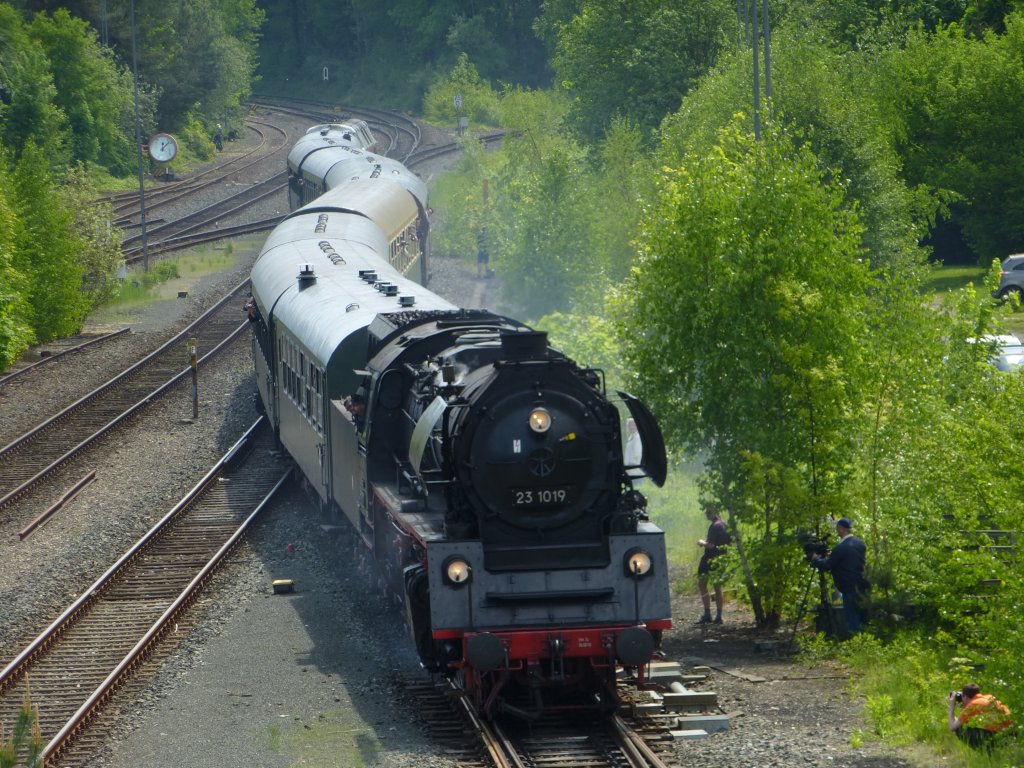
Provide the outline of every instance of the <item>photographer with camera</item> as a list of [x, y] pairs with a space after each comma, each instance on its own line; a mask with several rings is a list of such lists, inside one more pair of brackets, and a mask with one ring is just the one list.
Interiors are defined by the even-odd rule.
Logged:
[[[960, 692], [954, 691], [948, 695], [948, 728], [972, 747], [984, 747], [991, 751], [995, 734], [1005, 731], [1011, 724], [1010, 710], [992, 695], [980, 693], [980, 686], [973, 682], [966, 684]], [[955, 709], [959, 703], [963, 706], [958, 716]]]
[[866, 598], [870, 585], [865, 575], [866, 559], [866, 547], [863, 541], [852, 534], [852, 523], [848, 517], [842, 517], [836, 523], [836, 531], [841, 540], [827, 557], [816, 551], [811, 556], [810, 565], [818, 570], [831, 572], [837, 589], [842, 595], [844, 619], [851, 635], [859, 632], [864, 618], [862, 614], [863, 608], [862, 603]]

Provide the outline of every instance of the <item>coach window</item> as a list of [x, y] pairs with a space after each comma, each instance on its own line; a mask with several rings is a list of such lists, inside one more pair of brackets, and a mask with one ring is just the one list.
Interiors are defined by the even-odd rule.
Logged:
[[288, 361], [287, 362], [288, 347], [283, 339], [279, 339], [279, 357], [281, 372], [281, 380], [284, 393], [288, 396], [290, 388], [290, 381]]
[[291, 392], [293, 401], [298, 408], [300, 406], [299, 397], [299, 373], [297, 370], [297, 351], [294, 345], [291, 346], [291, 360], [290, 367], [292, 383], [291, 388]]
[[283, 361], [285, 386], [285, 391], [289, 399], [293, 400], [293, 384], [291, 358], [292, 346], [286, 339]]
[[313, 388], [315, 397], [314, 416], [314, 421], [318, 432], [322, 433], [322, 405], [321, 378], [319, 369], [312, 369]]
[[306, 370], [307, 374], [305, 382], [305, 400], [306, 398], [305, 408], [308, 420], [315, 423], [315, 415], [312, 403], [313, 374], [314, 370], [312, 362], [308, 362], [308, 366]]
[[297, 401], [297, 378], [295, 368], [296, 349], [293, 343], [289, 339], [288, 346], [288, 373], [289, 383], [288, 392], [293, 403]]
[[290, 399], [294, 402], [295, 396], [294, 364], [293, 360], [294, 356], [294, 348], [289, 340], [287, 344], [287, 352], [286, 356], [287, 362], [287, 380], [288, 378], [287, 392]]

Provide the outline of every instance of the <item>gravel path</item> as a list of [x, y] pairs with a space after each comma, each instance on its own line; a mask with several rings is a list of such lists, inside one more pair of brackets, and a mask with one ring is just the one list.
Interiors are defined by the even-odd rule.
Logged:
[[[398, 609], [384, 604], [352, 566], [352, 546], [343, 533], [322, 528], [307, 497], [294, 487], [272, 506], [201, 602], [171, 661], [153, 673], [152, 681], [114, 702], [118, 734], [106, 752], [89, 765], [112, 768], [296, 766], [389, 766], [395, 768], [450, 768], [454, 765], [418, 726], [416, 713], [402, 702], [401, 686], [419, 670]], [[89, 469], [97, 470], [97, 482], [24, 543], [16, 538], [23, 519], [0, 518], [0, 667], [191, 487], [256, 417], [248, 344], [244, 341], [200, 375], [200, 418], [193, 422], [188, 384], [164, 399], [39, 494], [43, 507]], [[700, 613], [694, 596], [680, 594], [675, 601], [676, 628], [666, 633], [665, 646], [669, 659], [714, 667], [702, 689], [717, 691], [722, 710], [734, 715], [730, 731], [676, 747], [679, 766], [845, 766], [895, 768], [913, 763], [874, 742], [856, 751], [848, 746], [853, 730], [866, 728], [841, 668], [808, 668], [754, 651], [757, 633], [741, 608], [729, 606], [725, 624], [705, 633], [690, 623]], [[4, 444], [95, 381], [99, 384], [186, 321], [211, 297], [221, 295], [246, 276], [255, 252], [241, 252], [233, 269], [195, 281], [180, 304], [150, 305], [122, 318], [134, 331], [123, 343], [27, 374], [18, 384], [0, 389], [0, 444]], [[431, 288], [457, 302], [474, 295], [487, 307], [493, 302], [496, 281], [481, 281], [453, 260], [435, 259]], [[296, 580], [295, 594], [273, 595], [270, 582], [277, 577]]]

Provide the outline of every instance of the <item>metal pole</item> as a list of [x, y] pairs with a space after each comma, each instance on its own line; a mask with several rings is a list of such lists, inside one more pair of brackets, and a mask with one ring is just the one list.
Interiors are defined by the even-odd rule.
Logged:
[[142, 137], [139, 110], [138, 75], [136, 44], [135, 1], [131, 0], [130, 5], [130, 24], [132, 47], [133, 81], [133, 87], [135, 118], [135, 128], [137, 151], [140, 212], [140, 228], [144, 271], [149, 271], [149, 260], [147, 238], [144, 187], [144, 162]]
[[194, 420], [198, 418], [198, 361], [197, 348], [198, 342], [197, 338], [193, 337], [188, 341], [189, 347], [192, 386], [192, 394], [193, 416]]
[[[769, 0], [763, 0], [763, 10], [762, 14], [765, 73], [765, 92], [766, 100], [770, 101], [772, 97], [771, 72], [770, 39], [769, 10]], [[771, 108], [769, 103], [769, 109]]]
[[758, 7], [757, 0], [752, 0], [752, 29], [753, 51], [753, 92], [754, 114], [754, 126], [755, 140], [760, 140], [760, 99], [759, 50], [758, 41], [759, 37], [758, 22]]

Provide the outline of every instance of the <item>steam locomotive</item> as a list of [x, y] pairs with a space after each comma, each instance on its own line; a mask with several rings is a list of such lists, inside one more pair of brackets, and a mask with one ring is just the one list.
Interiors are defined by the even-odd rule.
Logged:
[[[401, 164], [378, 155], [346, 125], [314, 126], [289, 154], [290, 197], [296, 209], [270, 234], [252, 270], [253, 357], [260, 399], [280, 440], [328, 515], [349, 520], [386, 590], [403, 605], [409, 631], [424, 667], [456, 678], [488, 716], [505, 710], [532, 718], [554, 708], [614, 708], [617, 666], [643, 671], [671, 620], [664, 536], [645, 516], [646, 499], [633, 485], [638, 474], [662, 485], [667, 469], [661, 431], [644, 403], [624, 393], [606, 396], [600, 371], [579, 366], [549, 345], [546, 334], [489, 311], [456, 307], [407, 276], [418, 264], [425, 283], [428, 231], [425, 184]], [[639, 428], [645, 450], [638, 466], [625, 465], [618, 402], [624, 405]]]

